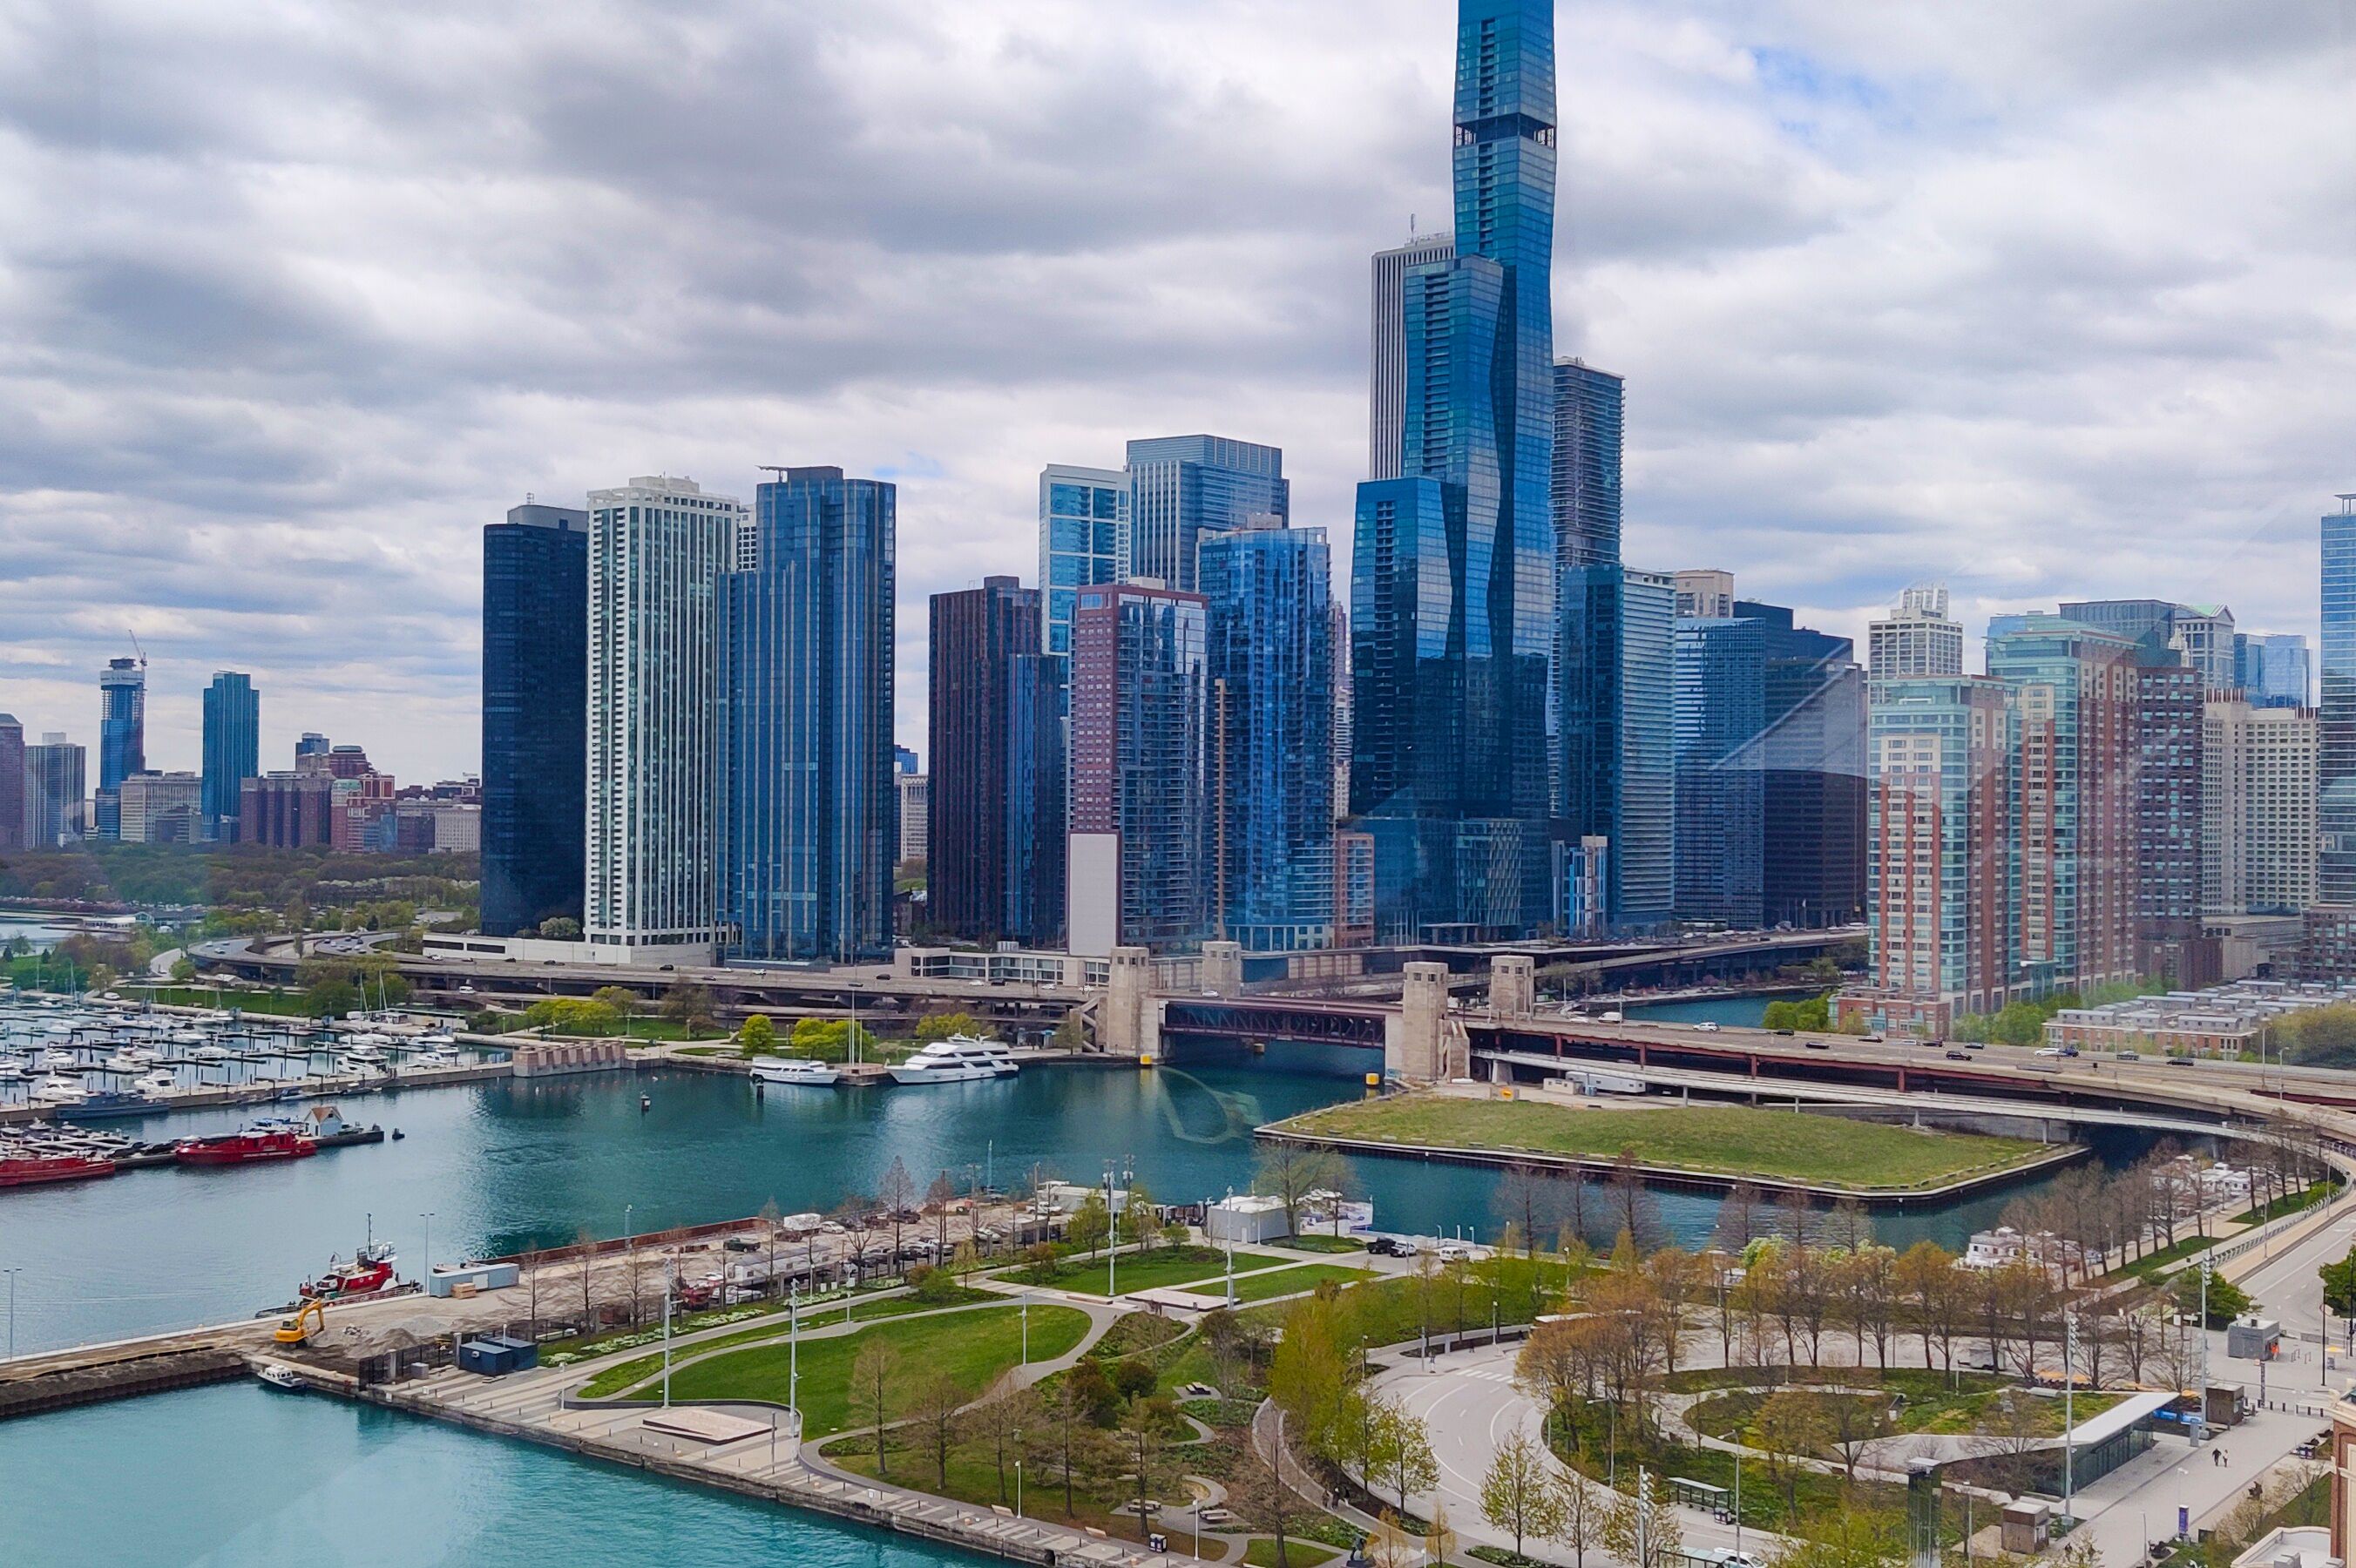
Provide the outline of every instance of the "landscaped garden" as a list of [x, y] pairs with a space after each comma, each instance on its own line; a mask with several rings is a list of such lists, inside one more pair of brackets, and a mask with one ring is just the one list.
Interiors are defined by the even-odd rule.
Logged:
[[2009, 1168], [2053, 1153], [2052, 1147], [2027, 1140], [1846, 1121], [1833, 1124], [1819, 1116], [1738, 1106], [1684, 1105], [1676, 1108], [1598, 1109], [1430, 1093], [1408, 1093], [1330, 1106], [1278, 1124], [1286, 1131], [1312, 1136], [1441, 1148], [1535, 1153], [1608, 1163], [1626, 1153], [1643, 1166], [1738, 1178], [1800, 1182], [1864, 1192], [1917, 1190]]
[[[1115, 1264], [1105, 1257], [1065, 1259], [1049, 1275], [1021, 1273], [1009, 1277], [1078, 1294], [1106, 1296], [1115, 1285], [1121, 1293], [1193, 1285], [1201, 1281], [1225, 1278], [1228, 1254], [1215, 1247], [1189, 1245], [1160, 1248], [1149, 1253], [1123, 1252]], [[1267, 1253], [1238, 1251], [1233, 1256], [1237, 1275], [1294, 1263], [1299, 1260]]]

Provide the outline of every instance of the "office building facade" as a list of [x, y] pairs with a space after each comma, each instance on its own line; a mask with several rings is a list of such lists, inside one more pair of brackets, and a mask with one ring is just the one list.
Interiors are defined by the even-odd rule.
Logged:
[[691, 478], [642, 476], [589, 495], [587, 742], [584, 924], [589, 943], [637, 953], [672, 948], [690, 957], [708, 953], [721, 935], [719, 606], [721, 576], [735, 564], [744, 506], [734, 498], [704, 493]]
[[1213, 934], [1253, 951], [1296, 951], [1333, 945], [1335, 915], [1332, 610], [1329, 548], [1323, 528], [1290, 528], [1263, 517], [1251, 527], [1207, 536], [1199, 546], [1199, 579], [1206, 606], [1208, 724], [1205, 771], [1212, 812], [1209, 921]]
[[2236, 683], [2244, 699], [2259, 707], [2310, 708], [2313, 704], [2313, 676], [2308, 639], [2300, 634], [2235, 634]]
[[205, 826], [203, 777], [196, 773], [146, 771], [127, 775], [118, 787], [119, 837], [123, 843], [187, 844], [201, 841]]
[[2295, 914], [2318, 902], [2318, 765], [2319, 735], [2317, 716], [2311, 709], [2256, 705], [2244, 698], [2208, 702], [2202, 760], [2203, 912], [2206, 915]]
[[1372, 259], [1372, 304], [1370, 373], [1370, 447], [1367, 477], [1373, 481], [1399, 477], [1408, 379], [1404, 300], [1408, 278], [1418, 268], [1451, 260], [1456, 252], [1451, 233], [1413, 236], [1405, 244], [1376, 252]]
[[86, 817], [87, 758], [85, 746], [69, 741], [63, 732], [45, 732], [40, 743], [26, 747], [26, 826], [27, 848], [45, 848], [80, 843], [89, 828]]
[[1126, 445], [1129, 496], [1129, 580], [1146, 580], [1191, 592], [1195, 587], [1198, 542], [1208, 534], [1245, 526], [1255, 516], [1290, 517], [1290, 483], [1283, 477], [1281, 449], [1228, 438], [1197, 434], [1131, 441]]
[[1732, 572], [1719, 569], [1687, 569], [1675, 573], [1676, 615], [1681, 619], [1727, 619], [1735, 616], [1735, 581]]
[[328, 776], [277, 771], [241, 782], [240, 843], [282, 848], [332, 847], [336, 782]]
[[2319, 734], [2319, 891], [2322, 903], [2356, 906], [2356, 493], [2338, 496], [2339, 510], [2321, 517]]
[[527, 503], [484, 528], [481, 701], [482, 799], [480, 929], [490, 936], [530, 934], [547, 920], [583, 921], [586, 851], [590, 519], [586, 510]]
[[1123, 470], [1050, 464], [1041, 473], [1039, 505], [1039, 581], [1043, 603], [1043, 649], [1055, 655], [1069, 655], [1072, 613], [1079, 589], [1121, 581], [1130, 555], [1129, 532], [1130, 477]]
[[1551, 498], [1558, 563], [1562, 571], [1595, 564], [1617, 564], [1621, 560], [1624, 437], [1624, 382], [1622, 377], [1588, 366], [1582, 359], [1572, 357], [1555, 361]]
[[1944, 585], [1920, 585], [1904, 590], [1890, 615], [1869, 623], [1867, 669], [1870, 679], [1960, 677], [1964, 672], [1964, 634], [1962, 626], [1949, 616], [1949, 593]]
[[1675, 909], [1678, 920], [1748, 930], [1762, 924], [1764, 844], [1763, 781], [1754, 743], [1764, 723], [1764, 645], [1762, 624], [1746, 618], [1679, 616], [1676, 622], [1673, 692], [1676, 773]]
[[2238, 688], [2237, 639], [2232, 610], [2222, 606], [2198, 606], [2148, 599], [2063, 602], [2057, 610], [2062, 617], [2134, 643], [2147, 656], [2173, 652], [2200, 673], [2205, 696], [2229, 697]]
[[120, 784], [124, 776], [145, 770], [144, 738], [145, 677], [144, 658], [121, 657], [111, 659], [100, 677], [101, 699], [99, 772], [94, 805], [93, 837], [109, 840], [120, 837]]
[[928, 864], [932, 856], [930, 804], [932, 781], [926, 773], [904, 772], [894, 773], [899, 816], [898, 859], [905, 863]]
[[991, 577], [976, 589], [934, 595], [931, 601], [929, 748], [936, 787], [930, 822], [926, 923], [938, 933], [967, 941], [1011, 940], [1035, 946], [1051, 942], [1062, 918], [1060, 888], [1038, 885], [1042, 864], [1060, 859], [1063, 824], [1046, 816], [1043, 788], [1061, 799], [1060, 779], [1042, 776], [1038, 731], [1044, 704], [1059, 700], [1041, 653], [1042, 594], [1010, 577]]
[[722, 905], [730, 956], [751, 961], [854, 961], [891, 953], [894, 869], [900, 847], [893, 724], [896, 491], [890, 483], [846, 477], [839, 467], [802, 467], [757, 487], [748, 569], [725, 578], [720, 637], [723, 797]]
[[1762, 924], [1808, 929], [1849, 923], [1864, 918], [1867, 869], [1866, 681], [1849, 640], [1796, 625], [1791, 608], [1738, 599], [1736, 613], [1760, 625], [1763, 657], [1762, 730], [1748, 752], [1761, 777]]
[[242, 780], [259, 775], [259, 697], [248, 674], [224, 671], [215, 673], [202, 698], [202, 790], [198, 837], [221, 841], [233, 838], [240, 820]]
[[21, 723], [11, 714], [0, 713], [0, 850], [48, 847], [33, 837], [33, 814], [31, 784], [27, 770], [27, 748]]
[[1070, 697], [1070, 835], [1067, 854], [1067, 941], [1074, 953], [1103, 956], [1121, 944], [1174, 947], [1196, 944], [1205, 935], [1212, 823], [1205, 782], [1207, 613], [1202, 596], [1175, 590], [1119, 583], [1081, 591], [1075, 612]]

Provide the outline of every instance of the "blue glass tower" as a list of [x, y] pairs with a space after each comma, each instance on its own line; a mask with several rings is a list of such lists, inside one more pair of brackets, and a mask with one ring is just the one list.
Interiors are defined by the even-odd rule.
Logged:
[[589, 515], [583, 509], [526, 504], [484, 529], [480, 930], [489, 935], [530, 934], [545, 920], [584, 918], [586, 816]]
[[2319, 895], [2324, 904], [2356, 905], [2356, 493], [2339, 496], [2340, 510], [2321, 517], [2320, 632], [2320, 699], [2319, 771]]
[[200, 800], [201, 835], [215, 841], [233, 837], [241, 809], [241, 788], [243, 779], [259, 776], [259, 699], [249, 674], [217, 671], [202, 698], [202, 778]]
[[1205, 763], [1213, 815], [1210, 906], [1215, 933], [1257, 952], [1328, 947], [1333, 941], [1334, 895], [1330, 557], [1323, 529], [1286, 529], [1269, 521], [1262, 526], [1208, 536], [1200, 542], [1199, 576], [1207, 611], [1209, 753]]
[[101, 672], [102, 710], [100, 731], [99, 776], [94, 799], [94, 836], [108, 841], [119, 837], [121, 819], [120, 787], [123, 777], [146, 770], [144, 746], [145, 658], [116, 657]]
[[888, 954], [892, 944], [892, 879], [898, 837], [893, 731], [895, 489], [889, 483], [846, 478], [839, 467], [791, 468], [756, 491], [751, 549], [722, 580], [720, 635], [723, 766], [722, 915], [731, 957], [772, 961], [851, 961]]
[[1764, 842], [1762, 779], [1752, 744], [1764, 725], [1765, 646], [1762, 623], [1750, 619], [1683, 617], [1676, 622], [1675, 645], [1676, 848], [1676, 914], [1682, 920], [1719, 922], [1736, 929], [1754, 929], [1762, 923]]
[[[1558, 631], [1552, 492], [1555, 409], [1549, 283], [1555, 176], [1552, 0], [1460, 0], [1454, 116], [1455, 255], [1408, 270], [1401, 287], [1406, 372], [1399, 477], [1361, 486], [1353, 581], [1379, 606], [1415, 601], [1415, 621], [1353, 610], [1354, 709], [1361, 715], [1393, 709], [1394, 755], [1353, 776], [1352, 795], [1376, 840], [1378, 923], [1393, 933], [1445, 923], [1468, 933], [1506, 934], [1541, 923], [1548, 911], [1553, 713], [1547, 681]], [[1411, 786], [1398, 763], [1428, 736], [1447, 736], [1447, 752], [1420, 759]], [[1385, 508], [1411, 526], [1368, 528], [1367, 517]], [[1429, 560], [1425, 543], [1440, 544], [1445, 560]]]
[[1228, 438], [1196, 434], [1131, 441], [1127, 444], [1129, 580], [1151, 579], [1182, 591], [1195, 591], [1198, 545], [1208, 534], [1246, 526], [1255, 515], [1289, 518], [1290, 484], [1283, 476], [1281, 449]]
[[1039, 577], [1044, 609], [1044, 651], [1069, 655], [1071, 618], [1078, 589], [1121, 581], [1129, 562], [1130, 475], [1124, 471], [1049, 464], [1040, 477]]

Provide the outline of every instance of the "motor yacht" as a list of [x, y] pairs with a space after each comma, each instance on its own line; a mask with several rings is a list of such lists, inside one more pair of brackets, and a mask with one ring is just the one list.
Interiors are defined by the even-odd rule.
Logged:
[[956, 1083], [1012, 1075], [1019, 1070], [1011, 1048], [1001, 1041], [955, 1034], [925, 1046], [905, 1062], [890, 1070], [894, 1082], [905, 1084]]
[[755, 1061], [750, 1068], [750, 1074], [756, 1082], [812, 1086], [830, 1086], [841, 1082], [841, 1070], [834, 1063], [802, 1058], [779, 1058]]

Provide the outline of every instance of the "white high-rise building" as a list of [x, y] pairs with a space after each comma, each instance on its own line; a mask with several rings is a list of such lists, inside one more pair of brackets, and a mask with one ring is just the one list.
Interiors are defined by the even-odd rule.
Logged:
[[720, 576], [737, 563], [739, 533], [750, 527], [744, 506], [734, 498], [706, 494], [690, 478], [643, 476], [590, 496], [587, 847], [584, 927], [590, 944], [637, 950], [710, 948], [720, 937], [716, 607]]
[[2318, 717], [2312, 709], [2253, 706], [2244, 699], [2211, 700], [2205, 706], [2202, 763], [2202, 911], [2212, 916], [2295, 912], [2319, 902]]
[[1949, 618], [1948, 591], [1943, 584], [1906, 588], [1890, 616], [1869, 623], [1868, 674], [1874, 680], [1918, 677], [1952, 677], [1964, 674], [1964, 636], [1962, 625]]
[[1380, 480], [1401, 476], [1407, 369], [1403, 283], [1409, 269], [1454, 258], [1454, 238], [1448, 232], [1413, 237], [1402, 246], [1377, 251], [1372, 257], [1372, 317], [1370, 379], [1370, 451], [1368, 479]]

